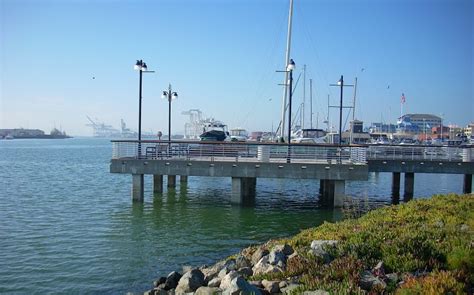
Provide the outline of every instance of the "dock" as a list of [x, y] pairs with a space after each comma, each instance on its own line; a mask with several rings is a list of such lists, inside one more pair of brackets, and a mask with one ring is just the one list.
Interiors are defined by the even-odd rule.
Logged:
[[399, 194], [401, 173], [405, 176], [404, 187], [405, 196], [414, 193], [415, 173], [464, 174], [463, 192], [472, 193], [472, 175], [474, 171], [474, 148], [470, 146], [460, 147], [405, 145], [343, 145], [297, 144], [251, 142], [227, 142], [132, 140], [114, 140], [110, 169], [111, 173], [131, 174], [132, 178], [132, 201], [143, 202], [144, 196], [144, 174], [153, 175], [153, 192], [163, 192], [163, 177], [168, 177], [168, 186], [174, 187], [178, 175], [181, 182], [186, 182], [189, 176], [212, 177], [228, 177], [232, 178], [231, 193], [231, 203], [245, 205], [255, 203], [255, 193], [258, 178], [312, 179], [320, 182], [322, 203], [334, 207], [341, 207], [344, 202], [346, 181], [366, 181], [370, 172], [392, 172], [392, 193]]

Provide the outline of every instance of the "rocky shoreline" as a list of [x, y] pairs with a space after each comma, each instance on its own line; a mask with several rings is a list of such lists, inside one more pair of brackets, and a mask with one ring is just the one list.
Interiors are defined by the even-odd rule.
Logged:
[[[287, 270], [295, 265], [307, 263], [307, 256], [311, 257], [328, 266], [333, 259], [330, 252], [338, 243], [334, 240], [313, 240], [305, 256], [299, 255], [289, 244], [280, 244], [273, 246], [269, 249], [271, 242], [261, 246], [246, 248], [233, 258], [221, 261], [211, 266], [204, 266], [187, 270], [183, 275], [177, 272], [172, 272], [166, 277], [161, 277], [153, 283], [155, 288], [146, 292], [145, 295], [188, 294], [192, 293], [197, 295], [218, 294], [290, 294], [294, 292], [298, 293], [300, 276], [288, 277], [282, 280], [252, 279], [251, 278], [265, 277], [266, 275], [278, 273], [284, 274]], [[397, 274], [385, 274], [382, 261], [372, 269], [364, 271], [361, 277], [360, 284], [361, 289], [369, 291], [376, 286], [383, 289], [389, 283], [399, 283], [399, 278]], [[301, 292], [307, 295], [324, 295], [330, 293], [324, 290], [313, 290]]]
[[211, 265], [194, 268], [187, 268], [181, 273], [173, 272], [154, 281], [154, 288], [144, 294], [170, 295], [193, 294], [199, 295], [216, 294], [304, 294], [308, 295], [341, 294], [421, 294], [415, 291], [430, 288], [432, 294], [457, 294], [473, 292], [474, 248], [473, 225], [474, 199], [473, 195], [458, 196], [450, 195], [427, 200], [413, 201], [407, 204], [377, 209], [358, 219], [339, 222], [335, 224], [326, 223], [318, 228], [306, 230], [292, 238], [279, 240], [272, 240], [262, 245], [245, 248], [237, 254]]

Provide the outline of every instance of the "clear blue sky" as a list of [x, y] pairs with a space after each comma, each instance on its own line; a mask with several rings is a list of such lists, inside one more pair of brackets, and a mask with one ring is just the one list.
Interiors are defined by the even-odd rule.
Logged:
[[[143, 106], [143, 131], [167, 130], [168, 104], [159, 97], [170, 82], [179, 94], [178, 100], [173, 102], [173, 131], [182, 134], [186, 118], [180, 112], [197, 107], [208, 116], [224, 121], [231, 127], [243, 127], [250, 131], [269, 130], [278, 124], [280, 117], [283, 75], [274, 71], [284, 69], [288, 0], [243, 0], [239, 1], [205, 0], [150, 1], [76, 0], [0, 0], [0, 34], [1, 76], [0, 128], [39, 128], [48, 132], [55, 125], [74, 135], [91, 135], [92, 131], [86, 125], [86, 114], [119, 128], [120, 117], [133, 129], [137, 130], [138, 106], [138, 73], [132, 69], [136, 59], [142, 59], [157, 73], [144, 75]], [[327, 111], [327, 94], [331, 96], [331, 104], [338, 104], [339, 90], [328, 85], [338, 81], [341, 73], [349, 83], [357, 76], [359, 81], [356, 116], [367, 123], [377, 121], [394, 122], [400, 114], [400, 97], [402, 92], [406, 95], [405, 113], [430, 113], [444, 116], [445, 122], [463, 125], [474, 120], [473, 58], [474, 54], [474, 6], [471, 0], [294, 0], [292, 56], [296, 63], [295, 80], [306, 63], [308, 79], [313, 78], [313, 98], [314, 126], [319, 113], [319, 128]], [[294, 110], [302, 102], [301, 81], [294, 95]], [[345, 104], [352, 104], [352, 90], [346, 87]], [[331, 124], [337, 127], [336, 109], [330, 112]], [[309, 107], [305, 124], [309, 126]]]

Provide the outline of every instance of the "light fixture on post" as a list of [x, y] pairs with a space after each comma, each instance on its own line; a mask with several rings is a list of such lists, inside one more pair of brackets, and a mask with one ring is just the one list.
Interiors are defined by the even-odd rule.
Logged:
[[142, 75], [144, 72], [147, 73], [154, 73], [154, 71], [148, 71], [146, 63], [141, 60], [137, 60], [134, 69], [139, 71], [139, 108], [138, 129], [138, 142], [139, 140], [138, 147], [138, 158], [141, 158], [141, 119], [142, 99]]
[[288, 150], [287, 163], [290, 163], [291, 155], [291, 130], [292, 106], [293, 86], [293, 71], [296, 67], [295, 63], [293, 59], [289, 59], [291, 60], [287, 66], [286, 72], [287, 70], [289, 73], [289, 101], [288, 122]]
[[[344, 84], [344, 82], [343, 75], [342, 74], [337, 84], [330, 84], [330, 86], [333, 86], [340, 87], [340, 102], [339, 106], [337, 106], [339, 109], [339, 138], [338, 142], [339, 146], [342, 145], [342, 109], [345, 108], [353, 108], [351, 107], [344, 107], [343, 104], [343, 87], [354, 87], [354, 85]], [[335, 106], [329, 106], [332, 107], [337, 107]]]
[[178, 98], [178, 96], [177, 92], [172, 92], [171, 84], [169, 84], [169, 86], [168, 91], [163, 91], [162, 97], [163, 99], [167, 99], [169, 104], [169, 111], [168, 130], [168, 140], [171, 144], [171, 101]]

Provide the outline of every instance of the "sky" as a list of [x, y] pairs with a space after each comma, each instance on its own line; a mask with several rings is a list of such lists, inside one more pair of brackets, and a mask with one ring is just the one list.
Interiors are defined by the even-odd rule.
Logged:
[[[251, 131], [270, 131], [278, 126], [281, 116], [284, 74], [275, 71], [285, 69], [285, 54], [289, 0], [155, 0], [0, 0], [0, 128], [40, 128], [48, 133], [53, 127], [61, 128], [71, 135], [93, 135], [86, 116], [119, 128], [122, 117], [131, 129], [138, 130], [138, 99], [139, 73], [133, 69], [136, 59], [142, 59], [154, 73], [146, 73], [143, 77], [142, 132], [168, 131], [168, 102], [160, 97], [170, 84], [180, 97], [172, 102], [172, 134], [183, 133], [187, 117], [182, 112], [191, 109], [200, 109], [205, 116], [224, 121], [230, 128], [241, 127]], [[296, 64], [294, 72], [293, 116], [300, 109], [305, 96], [305, 127], [311, 127], [309, 78], [313, 80], [312, 99], [312, 127], [327, 128], [323, 122], [329, 116], [329, 125], [338, 129], [338, 109], [329, 107], [339, 104], [339, 88], [331, 87], [343, 74], [345, 83], [353, 84], [358, 78], [355, 114], [367, 126], [372, 122], [394, 123], [401, 114], [401, 94], [407, 98], [402, 113], [428, 113], [441, 116], [445, 124], [465, 125], [474, 120], [474, 0], [294, 0], [294, 7], [291, 54]], [[353, 105], [354, 89], [344, 88], [344, 106]], [[345, 108], [342, 122], [346, 129], [352, 114]], [[306, 84], [301, 75], [306, 64]]]

